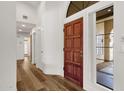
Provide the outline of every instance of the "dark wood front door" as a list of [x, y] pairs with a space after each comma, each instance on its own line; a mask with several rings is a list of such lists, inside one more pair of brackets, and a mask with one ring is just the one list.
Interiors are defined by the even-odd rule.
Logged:
[[64, 77], [83, 87], [83, 18], [80, 18], [80, 19], [70, 22], [64, 25]]

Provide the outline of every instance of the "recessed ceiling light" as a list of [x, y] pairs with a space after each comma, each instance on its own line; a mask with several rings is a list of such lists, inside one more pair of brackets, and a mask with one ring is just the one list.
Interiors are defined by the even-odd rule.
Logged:
[[22, 24], [23, 27], [26, 27], [26, 25]]
[[109, 12], [112, 10], [110, 9], [106, 10]]
[[19, 29], [19, 31], [22, 31], [22, 29]]

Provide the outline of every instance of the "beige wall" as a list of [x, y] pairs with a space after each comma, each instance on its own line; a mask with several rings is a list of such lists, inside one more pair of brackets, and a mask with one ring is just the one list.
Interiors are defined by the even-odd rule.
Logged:
[[[96, 25], [96, 34], [106, 34], [111, 32], [113, 28], [113, 19], [109, 19], [109, 20], [98, 22]], [[103, 55], [97, 55], [97, 58], [103, 59], [107, 61], [108, 60], [110, 60], [110, 48], [104, 48], [104, 52]], [[110, 41], [110, 35], [104, 35], [104, 47], [109, 47]], [[103, 60], [97, 60], [97, 63], [99, 63], [103, 62]]]
[[[108, 20], [104, 22], [104, 33], [106, 34], [111, 32], [113, 28], [113, 19], [109, 20]], [[105, 48], [104, 51], [104, 60], [106, 60], [106, 61], [110, 59], [110, 48]], [[110, 35], [105, 35], [104, 38], [104, 45], [105, 47], [109, 47], [110, 39]]]
[[[101, 23], [97, 23], [96, 26], [96, 34], [104, 34], [104, 22], [99, 22]], [[104, 53], [101, 55], [96, 55], [96, 58], [103, 59], [104, 59]], [[102, 60], [96, 60], [97, 65], [98, 63], [102, 63], [104, 61]]]

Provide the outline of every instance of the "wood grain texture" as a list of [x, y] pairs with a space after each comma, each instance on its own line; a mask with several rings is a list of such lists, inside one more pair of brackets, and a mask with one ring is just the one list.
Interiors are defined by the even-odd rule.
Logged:
[[64, 25], [64, 77], [83, 87], [83, 18], [82, 18], [75, 20]]
[[36, 66], [31, 64], [26, 57], [25, 61], [23, 61], [17, 62], [17, 90], [20, 91], [81, 91], [82, 89], [82, 88], [76, 85], [70, 81], [60, 76], [56, 75], [45, 75], [40, 69], [36, 68]]

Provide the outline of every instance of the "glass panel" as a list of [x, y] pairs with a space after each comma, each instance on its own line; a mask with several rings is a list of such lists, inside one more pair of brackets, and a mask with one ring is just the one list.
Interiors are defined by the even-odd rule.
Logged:
[[[110, 89], [113, 89], [113, 77], [114, 79], [113, 70], [114, 61], [113, 58], [113, 46], [114, 42], [113, 40], [114, 36], [113, 29], [113, 17], [108, 17], [108, 14], [113, 14], [113, 6], [108, 8], [107, 8], [96, 13], [96, 17], [97, 21], [96, 26], [96, 63], [97, 71], [96, 69], [97, 76], [96, 76], [97, 78], [96, 79], [97, 83], [101, 85]], [[112, 13], [107, 12], [108, 9], [111, 10]], [[104, 16], [101, 16], [102, 15]]]
[[69, 6], [68, 9], [66, 17], [68, 17], [86, 8], [98, 2], [99, 1], [71, 1]]

